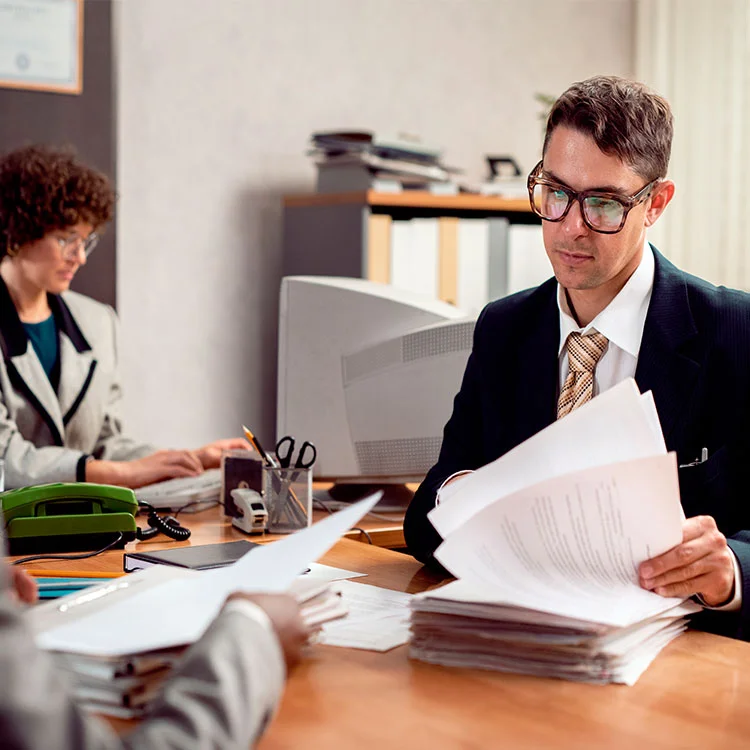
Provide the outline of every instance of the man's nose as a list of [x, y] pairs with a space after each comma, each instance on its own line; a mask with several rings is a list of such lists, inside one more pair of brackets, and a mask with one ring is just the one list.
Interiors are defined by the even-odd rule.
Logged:
[[581, 206], [579, 200], [573, 200], [567, 213], [562, 222], [564, 231], [569, 234], [574, 235], [580, 235], [588, 232], [588, 228], [583, 219]]

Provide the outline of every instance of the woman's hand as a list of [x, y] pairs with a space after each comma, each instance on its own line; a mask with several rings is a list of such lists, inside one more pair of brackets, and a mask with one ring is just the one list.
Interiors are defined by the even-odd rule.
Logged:
[[196, 450], [195, 453], [199, 459], [204, 469], [219, 468], [222, 451], [225, 451], [238, 449], [243, 450], [252, 450], [250, 444], [242, 438], [229, 438], [215, 441]]
[[110, 484], [127, 487], [134, 489], [157, 482], [178, 477], [196, 476], [202, 472], [204, 468], [195, 451], [183, 450], [161, 450], [144, 458], [130, 461], [107, 461], [91, 460], [86, 466], [86, 481], [102, 484]]

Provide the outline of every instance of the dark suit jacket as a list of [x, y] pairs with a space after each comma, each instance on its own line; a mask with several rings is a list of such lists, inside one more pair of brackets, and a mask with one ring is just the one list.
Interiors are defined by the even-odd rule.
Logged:
[[[703, 612], [701, 627], [750, 641], [750, 459], [750, 294], [712, 285], [682, 272], [655, 250], [655, 278], [635, 375], [641, 393], [652, 390], [668, 449], [677, 453], [679, 465], [692, 463], [706, 447], [710, 458], [700, 465], [680, 469], [681, 500], [686, 516], [711, 515], [727, 538], [742, 568], [743, 602], [741, 613]], [[558, 353], [560, 332], [555, 279], [551, 279], [540, 286], [491, 303], [483, 310], [476, 324], [473, 347], [451, 418], [445, 427], [440, 457], [417, 491], [405, 517], [404, 530], [409, 551], [423, 563], [437, 564], [432, 556], [441, 540], [425, 515], [434, 507], [436, 491], [447, 477], [462, 469], [476, 469], [492, 461], [555, 421], [559, 382]]]

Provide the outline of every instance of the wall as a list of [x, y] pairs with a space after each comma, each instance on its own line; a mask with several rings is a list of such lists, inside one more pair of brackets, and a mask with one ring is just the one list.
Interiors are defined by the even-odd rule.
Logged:
[[596, 73], [631, 74], [634, 11], [631, 0], [537, 0], [533, 4], [502, 0], [215, 0], [129, 0], [118, 4], [119, 92], [119, 260], [118, 291], [123, 329], [122, 346], [131, 429], [161, 444], [186, 446], [237, 433], [241, 422], [255, 428], [268, 445], [274, 433], [277, 313], [281, 236], [281, 198], [285, 193], [311, 191], [315, 173], [305, 154], [309, 134], [316, 129], [355, 127], [416, 134], [445, 147], [445, 161], [465, 168], [471, 177], [484, 175], [483, 153], [513, 153], [528, 171], [539, 157], [542, 131], [535, 91], [558, 95], [569, 83]]
[[750, 124], [750, 4], [747, 0], [717, 0], [709, 4], [696, 0], [664, 0], [658, 3], [638, 0], [636, 17], [637, 43], [634, 60], [638, 77], [653, 87], [669, 100], [674, 116], [674, 139], [668, 175], [676, 184], [675, 198], [650, 233], [650, 239], [679, 267], [714, 283], [750, 290], [750, 235], [747, 218], [750, 213], [750, 193], [746, 190], [750, 145], [747, 135]]

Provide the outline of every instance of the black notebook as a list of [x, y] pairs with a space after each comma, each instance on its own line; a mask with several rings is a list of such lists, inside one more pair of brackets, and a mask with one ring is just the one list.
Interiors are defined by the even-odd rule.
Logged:
[[123, 559], [124, 572], [130, 572], [159, 564], [202, 570], [226, 566], [236, 561], [252, 548], [260, 546], [256, 543], [241, 540], [231, 542], [193, 546], [147, 552], [125, 553]]

